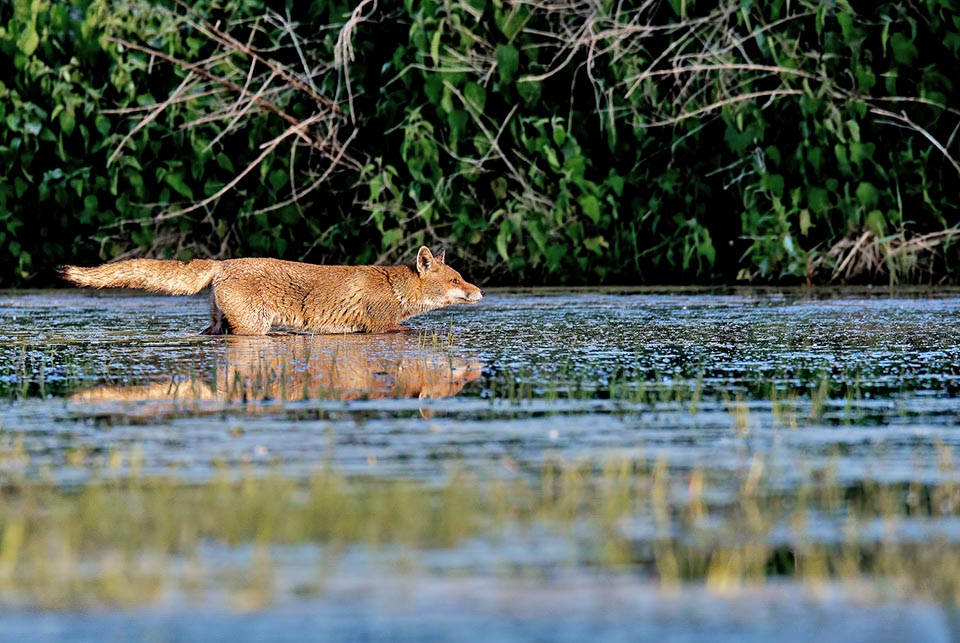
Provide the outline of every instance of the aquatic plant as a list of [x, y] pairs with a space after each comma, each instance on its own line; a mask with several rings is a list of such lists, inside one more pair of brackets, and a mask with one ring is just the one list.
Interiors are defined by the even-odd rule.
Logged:
[[[554, 563], [646, 575], [668, 589], [695, 582], [723, 595], [782, 576], [813, 586], [835, 581], [855, 588], [880, 581], [896, 581], [897, 591], [938, 600], [954, 600], [960, 588], [956, 536], [941, 531], [937, 521], [960, 512], [960, 480], [949, 450], [943, 450], [944, 481], [936, 483], [839, 482], [829, 469], [810, 471], [798, 489], [784, 494], [761, 457], [754, 458], [733, 487], [727, 473], [709, 468], [675, 469], [665, 458], [567, 462], [548, 460], [537, 475], [508, 479], [455, 472], [439, 484], [343, 475], [323, 465], [302, 481], [267, 473], [221, 470], [211, 481], [198, 484], [167, 477], [121, 474], [134, 453], [112, 455], [110, 465], [94, 471], [92, 480], [76, 489], [28, 479], [6, 480], [0, 490], [0, 603], [65, 608], [104, 604], [135, 605], [165, 600], [172, 590], [201, 595], [222, 586], [224, 574], [240, 574], [222, 589], [240, 596], [252, 586], [251, 569], [258, 569], [262, 605], [279, 598], [269, 591], [285, 575], [283, 564], [257, 562], [293, 546], [318, 546], [331, 563], [342, 552], [359, 547], [379, 565], [404, 567], [428, 550], [456, 550], [472, 540], [512, 539], [514, 548], [535, 548], [538, 537], [567, 542], [576, 556]], [[236, 550], [240, 556], [220, 561], [210, 553], [220, 546]], [[12, 445], [0, 446], [0, 462], [24, 456]], [[522, 559], [508, 561], [516, 569], [540, 564]], [[324, 573], [318, 568], [315, 584], [322, 587]]]

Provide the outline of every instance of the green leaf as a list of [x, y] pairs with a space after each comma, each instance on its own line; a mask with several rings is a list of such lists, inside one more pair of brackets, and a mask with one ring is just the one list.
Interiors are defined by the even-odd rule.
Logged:
[[857, 188], [856, 192], [856, 196], [858, 200], [865, 208], [870, 209], [875, 208], [879, 200], [879, 194], [874, 185], [868, 182], [861, 182]]
[[545, 147], [543, 150], [544, 155], [546, 156], [549, 164], [553, 169], [559, 169], [560, 165], [558, 157], [555, 150], [551, 147]]
[[899, 32], [895, 32], [890, 38], [890, 44], [894, 59], [900, 64], [904, 66], [908, 66], [912, 65], [918, 56], [918, 50], [912, 41], [906, 36]]
[[95, 119], [95, 126], [99, 133], [104, 136], [108, 135], [110, 133], [111, 125], [109, 118], [102, 114], [98, 114]]
[[772, 165], [778, 167], [781, 165], [781, 152], [776, 146], [770, 145], [763, 149], [763, 155], [765, 158], [768, 166]]
[[609, 248], [609, 244], [603, 236], [595, 236], [597, 237], [587, 238], [583, 240], [583, 245], [590, 251], [598, 255], [602, 255], [604, 250]]
[[780, 199], [783, 195], [785, 185], [783, 176], [778, 174], [764, 174], [762, 180], [762, 185], [776, 197]]
[[807, 193], [807, 202], [811, 211], [817, 214], [821, 214], [827, 211], [831, 206], [829, 195], [826, 189], [819, 187], [810, 187]]
[[845, 121], [846, 127], [850, 133], [851, 141], [854, 142], [860, 142], [860, 130], [859, 123], [852, 119]]
[[704, 235], [698, 245], [698, 250], [701, 256], [707, 261], [710, 266], [713, 266], [716, 258], [716, 251], [708, 231], [703, 230]]
[[816, 146], [809, 147], [806, 152], [806, 160], [812, 167], [814, 171], [819, 175], [823, 161], [823, 148]]
[[74, 110], [72, 106], [68, 105], [59, 115], [59, 123], [61, 130], [64, 134], [69, 136], [75, 130], [76, 120]]
[[453, 97], [452, 93], [448, 87], [444, 87], [443, 94], [440, 103], [441, 108], [445, 113], [450, 114], [454, 110]]
[[871, 160], [875, 149], [875, 143], [864, 143], [858, 142], [850, 144], [850, 159], [854, 164], [861, 165], [864, 161]]
[[[584, 179], [586, 169], [587, 159], [583, 156], [578, 154], [566, 157], [564, 164], [564, 171], [569, 179], [577, 183], [581, 183]], [[588, 181], [591, 185], [593, 183]]]
[[499, 200], [505, 200], [508, 194], [508, 181], [503, 177], [498, 177], [489, 184], [495, 197]]
[[626, 181], [624, 177], [616, 174], [614, 170], [610, 170], [610, 173], [604, 182], [604, 185], [609, 186], [613, 191], [616, 197], [622, 197], [624, 187]]
[[216, 162], [219, 167], [224, 170], [231, 173], [235, 172], [233, 163], [229, 156], [222, 152], [216, 155]]
[[530, 237], [534, 242], [539, 253], [542, 254], [545, 250], [546, 246], [547, 236], [538, 222], [528, 220], [524, 227]]
[[849, 160], [848, 150], [847, 146], [841, 143], [837, 143], [834, 147], [835, 156], [838, 164], [838, 168], [842, 174], [849, 175], [851, 172]]
[[[36, 25], [37, 21], [37, 17], [41, 9], [41, 4], [40, 0], [31, 0], [29, 11], [29, 18], [23, 15], [26, 19], [24, 28], [17, 40], [17, 47], [21, 52], [27, 56], [32, 56], [39, 44], [40, 40]], [[15, 2], [16, 8], [26, 14], [25, 7], [25, 2]], [[10, 24], [15, 25], [16, 21]]]
[[273, 190], [279, 190], [287, 184], [289, 179], [289, 174], [285, 171], [281, 169], [276, 169], [270, 172], [268, 181]]
[[868, 94], [876, 84], [876, 76], [870, 68], [858, 68], [855, 75], [857, 79], [860, 91]]
[[500, 82], [505, 85], [511, 83], [517, 72], [519, 67], [519, 54], [516, 48], [510, 44], [500, 45], [496, 48], [496, 57], [498, 64], [498, 71]]
[[464, 89], [464, 95], [468, 103], [478, 112], [483, 112], [485, 105], [486, 97], [486, 93], [483, 87], [473, 82], [468, 82]]
[[557, 146], [562, 147], [566, 139], [567, 131], [560, 125], [555, 123], [552, 129], [552, 138], [554, 142]]
[[30, 25], [21, 35], [17, 42], [18, 47], [25, 55], [29, 56], [33, 54], [39, 44], [39, 36], [34, 25]]
[[382, 236], [381, 247], [384, 250], [394, 249], [405, 237], [404, 231], [400, 228], [392, 228], [385, 231]]
[[568, 250], [567, 245], [554, 243], [548, 245], [544, 252], [545, 263], [548, 271], [556, 271], [560, 269], [562, 265], [562, 260], [566, 257]]
[[435, 104], [441, 100], [443, 92], [445, 88], [443, 82], [443, 75], [438, 73], [428, 73], [424, 81], [424, 93], [430, 103]]
[[873, 210], [868, 213], [865, 222], [866, 229], [872, 232], [876, 237], [883, 237], [886, 233], [887, 224], [886, 219], [881, 211], [877, 210]]
[[175, 173], [169, 172], [164, 175], [164, 181], [172, 188], [181, 195], [189, 199], [193, 199], [193, 194], [191, 189], [185, 182], [182, 173]]
[[505, 261], [509, 261], [510, 257], [507, 247], [507, 243], [511, 234], [511, 228], [510, 223], [506, 220], [501, 222], [499, 235], [498, 233], [495, 243], [497, 251], [500, 257]]
[[440, 65], [440, 56], [439, 52], [445, 20], [441, 20], [436, 30], [431, 39], [430, 55], [434, 66], [437, 69]]
[[17, 199], [21, 199], [28, 189], [30, 185], [19, 176], [14, 179], [14, 186], [16, 197]]
[[486, 0], [465, 0], [465, 3], [469, 5], [473, 9], [473, 13], [481, 14], [485, 11], [486, 7]]
[[957, 56], [960, 51], [960, 32], [952, 31], [947, 33], [944, 39], [944, 46], [951, 51], [954, 56]]
[[527, 81], [523, 82], [518, 82], [516, 86], [518, 93], [528, 107], [534, 106], [539, 100], [541, 93], [541, 84], [537, 81]]
[[510, 6], [510, 10], [500, 10], [495, 13], [495, 18], [497, 25], [505, 36], [507, 40], [512, 40], [520, 31], [523, 27], [531, 10], [522, 4]]
[[812, 226], [810, 211], [805, 208], [799, 211], [799, 223], [800, 231], [803, 236], [807, 236], [809, 230]]
[[579, 198], [578, 201], [584, 213], [594, 224], [598, 224], [600, 222], [601, 212], [601, 203], [594, 195], [586, 195]]
[[854, 24], [853, 16], [849, 13], [841, 10], [836, 12], [836, 18], [840, 26], [844, 41], [848, 44], [852, 44], [861, 38], [861, 33]]
[[[143, 197], [145, 194], [145, 183], [140, 173], [132, 170], [124, 173], [126, 180], [133, 189], [134, 193], [139, 197]], [[78, 195], [79, 193], [79, 187], [78, 189]]]

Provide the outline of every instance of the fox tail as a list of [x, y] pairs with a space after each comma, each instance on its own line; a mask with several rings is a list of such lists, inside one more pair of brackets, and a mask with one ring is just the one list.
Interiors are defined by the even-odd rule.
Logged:
[[176, 295], [186, 295], [195, 294], [211, 283], [221, 269], [218, 261], [197, 259], [185, 263], [175, 260], [131, 259], [89, 268], [74, 266], [65, 266], [59, 270], [61, 277], [67, 281], [82, 287], [105, 288], [133, 288]]

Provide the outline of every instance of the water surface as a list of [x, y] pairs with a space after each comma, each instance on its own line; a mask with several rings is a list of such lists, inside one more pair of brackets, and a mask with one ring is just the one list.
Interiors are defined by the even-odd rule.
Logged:
[[[960, 592], [960, 479], [956, 467], [960, 378], [960, 296], [950, 291], [712, 292], [623, 291], [490, 293], [479, 305], [415, 317], [407, 334], [203, 338], [205, 299], [73, 291], [0, 294], [0, 482], [8, 489], [0, 523], [0, 639], [35, 629], [56, 641], [71, 632], [135, 639], [150, 631], [161, 640], [206, 637], [211, 631], [246, 640], [305, 627], [341, 639], [464, 640], [492, 631], [504, 640], [627, 640], [642, 636], [683, 640], [766, 640], [789, 623], [791, 640], [849, 637], [870, 640], [948, 640], [960, 636], [954, 603]], [[59, 553], [58, 564], [41, 564], [29, 534], [45, 530]], [[102, 522], [129, 525], [112, 533]]]

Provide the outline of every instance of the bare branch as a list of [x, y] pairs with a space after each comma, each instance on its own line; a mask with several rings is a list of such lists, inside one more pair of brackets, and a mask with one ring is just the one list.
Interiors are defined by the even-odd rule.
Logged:
[[[334, 49], [334, 67], [343, 71], [342, 76], [347, 92], [347, 99], [350, 106], [350, 114], [351, 122], [356, 122], [356, 115], [353, 106], [353, 96], [350, 81], [350, 75], [346, 69], [349, 64], [354, 60], [354, 52], [352, 43], [353, 33], [359, 24], [365, 21], [376, 9], [376, 0], [362, 0], [353, 11], [339, 33]], [[364, 9], [372, 3], [373, 7], [368, 14], [364, 15]]]
[[956, 171], [960, 175], [960, 164], [950, 154], [944, 145], [925, 129], [916, 123], [903, 112], [899, 114], [875, 107], [870, 109], [870, 112], [903, 123], [910, 129], [920, 134], [930, 142], [943, 155]]
[[794, 95], [803, 95], [803, 90], [785, 89], [781, 90], [775, 90], [755, 92], [732, 96], [715, 102], [690, 112], [683, 113], [675, 117], [649, 122], [645, 124], [648, 127], [656, 127], [674, 125], [685, 120], [705, 114], [716, 110], [728, 105], [744, 102], [748, 102], [760, 98], [776, 99], [783, 96]]
[[146, 116], [137, 123], [123, 138], [111, 154], [107, 161], [107, 166], [110, 166], [123, 149], [129, 140], [138, 132], [149, 125], [153, 121], [168, 107], [172, 104], [181, 100], [187, 89], [191, 85], [195, 79], [194, 74], [188, 73], [177, 89], [173, 92], [167, 100], [156, 105], [151, 113]]
[[235, 177], [214, 194], [183, 209], [162, 214], [154, 217], [154, 221], [161, 221], [179, 217], [206, 206], [216, 201], [232, 189], [248, 174], [254, 169], [259, 166], [262, 161], [270, 155], [281, 142], [293, 135], [300, 135], [299, 131], [306, 128], [323, 117], [319, 114], [287, 129], [280, 135], [261, 146], [262, 151], [260, 155]]
[[277, 115], [288, 122], [305, 140], [312, 143], [307, 134], [298, 129], [299, 121], [275, 105], [261, 98], [256, 98], [240, 86], [227, 79], [217, 76], [206, 69], [199, 63], [189, 63], [154, 49], [128, 41], [107, 35], [107, 40], [124, 47], [145, 53], [176, 65], [187, 71], [196, 74], [221, 85], [232, 91], [245, 96], [267, 110]]
[[208, 36], [233, 50], [238, 51], [248, 56], [258, 63], [266, 67], [282, 79], [289, 85], [303, 92], [315, 101], [336, 113], [341, 113], [338, 107], [332, 102], [319, 94], [312, 88], [305, 85], [275, 62], [261, 56], [252, 49], [249, 44], [244, 44], [226, 32], [222, 31], [193, 9], [183, 0], [175, 0], [178, 5], [182, 7], [192, 16], [198, 20], [199, 24], [195, 25], [200, 31], [205, 32]]

